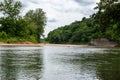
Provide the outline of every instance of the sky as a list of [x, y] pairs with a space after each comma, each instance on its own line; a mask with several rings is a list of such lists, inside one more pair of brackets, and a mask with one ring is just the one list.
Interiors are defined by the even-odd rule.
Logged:
[[[18, 0], [22, 3], [23, 7], [21, 11], [22, 15], [23, 15], [29, 10], [35, 10], [37, 8], [42, 8], [45, 13], [46, 11], [47, 21], [47, 25], [45, 27], [45, 35], [46, 37], [48, 33], [53, 30], [59, 27], [66, 25], [68, 25], [73, 22], [77, 20], [77, 21], [82, 19], [84, 17], [88, 17], [94, 13], [96, 11], [93, 8], [95, 7], [97, 2], [99, 2], [99, 0]], [[2, 0], [0, 0], [0, 1], [4, 1]]]

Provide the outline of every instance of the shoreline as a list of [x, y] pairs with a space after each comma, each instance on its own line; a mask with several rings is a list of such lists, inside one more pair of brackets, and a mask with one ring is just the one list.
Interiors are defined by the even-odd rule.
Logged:
[[[77, 46], [80, 47], [93, 47], [106, 48], [115, 48], [115, 46], [98, 46], [86, 44], [58, 44], [44, 43], [37, 43], [39, 44], [31, 43], [27, 43], [29, 44], [23, 43], [24, 44], [18, 43], [8, 43], [10, 44], [6, 43], [0, 43], [0, 47], [36, 47], [49, 46], [56, 46], [69, 47]], [[117, 46], [116, 45], [116, 47], [117, 47]]]
[[47, 46], [84, 46], [82, 47], [86, 46], [88, 46], [90, 45], [82, 44], [77, 45], [73, 44], [54, 44], [46, 43], [34, 44], [10, 44], [4, 43], [0, 43], [0, 46], [18, 46], [25, 47], [23, 46], [28, 47], [34, 47]]

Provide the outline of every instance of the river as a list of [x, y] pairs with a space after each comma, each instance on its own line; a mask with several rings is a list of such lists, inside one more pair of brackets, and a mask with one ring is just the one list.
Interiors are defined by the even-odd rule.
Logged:
[[120, 48], [103, 48], [97, 47], [69, 46], [48, 46], [34, 47], [10, 46], [12, 47], [8, 46], [1, 46], [0, 49], [0, 80], [120, 80]]

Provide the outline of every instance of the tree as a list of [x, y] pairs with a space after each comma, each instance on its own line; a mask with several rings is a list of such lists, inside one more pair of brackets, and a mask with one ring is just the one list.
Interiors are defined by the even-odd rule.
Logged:
[[[117, 0], [100, 0], [100, 1], [95, 9], [98, 9], [98, 11], [94, 16], [95, 21], [100, 25], [99, 30], [100, 33], [102, 33], [102, 36], [100, 37], [110, 38], [108, 39], [120, 41], [120, 35], [116, 35], [119, 34], [120, 34], [119, 29], [120, 31], [120, 21], [119, 23], [120, 19], [120, 2]], [[113, 29], [115, 30], [110, 30]], [[109, 37], [110, 36], [112, 37]]]
[[30, 10], [26, 13], [25, 18], [28, 22], [33, 24], [34, 22], [35, 26], [33, 27], [37, 27], [33, 29], [36, 29], [35, 32], [36, 33], [38, 42], [40, 41], [40, 37], [43, 36], [44, 28], [44, 27], [46, 24], [46, 17], [45, 12], [41, 9], [40, 8], [36, 9], [34, 12], [34, 10]]
[[[39, 43], [40, 37], [41, 36], [42, 36], [44, 31], [44, 27], [46, 23], [46, 19], [45, 12], [44, 13], [42, 9], [36, 9], [35, 11], [33, 10], [28, 11], [24, 17], [22, 17], [19, 15], [22, 7], [21, 2], [16, 0], [5, 0], [2, 2], [0, 2], [0, 11], [3, 15], [4, 16], [0, 17], [0, 36], [4, 36], [8, 37], [6, 38], [6, 42], [8, 42], [7, 38], [15, 39], [14, 41], [17, 40], [15, 41], [19, 40], [18, 41], [20, 40], [25, 41], [25, 40], [29, 41], [36, 42], [38, 41]], [[3, 40], [4, 42], [4, 39]]]
[[93, 36], [93, 33], [95, 33], [97, 29], [96, 28], [97, 25], [95, 24], [93, 18], [83, 18], [82, 21], [76, 21], [69, 25], [68, 25], [61, 27], [58, 28], [52, 31], [48, 34], [48, 38], [47, 38], [50, 43], [76, 43], [74, 44], [79, 43], [89, 43], [89, 42]]
[[18, 1], [14, 2], [16, 1], [10, 0], [4, 0], [4, 2], [0, 2], [0, 11], [4, 16], [0, 18], [0, 24], [2, 25], [2, 29], [1, 27], [2, 31], [5, 31], [8, 35], [12, 35], [13, 36], [16, 30], [16, 23], [19, 17], [18, 18], [20, 11], [21, 7], [22, 7], [20, 2]]
[[10, 17], [14, 19], [18, 18], [18, 16], [22, 7], [21, 2], [17, 1], [16, 2], [13, 0], [4, 0], [4, 2], [0, 2], [0, 10], [6, 17]]

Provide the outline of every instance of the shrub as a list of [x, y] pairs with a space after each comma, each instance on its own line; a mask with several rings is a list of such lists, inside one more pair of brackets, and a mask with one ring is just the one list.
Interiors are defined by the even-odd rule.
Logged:
[[0, 31], [0, 38], [2, 39], [6, 39], [7, 37], [7, 36], [6, 32], [2, 31], [1, 33]]

